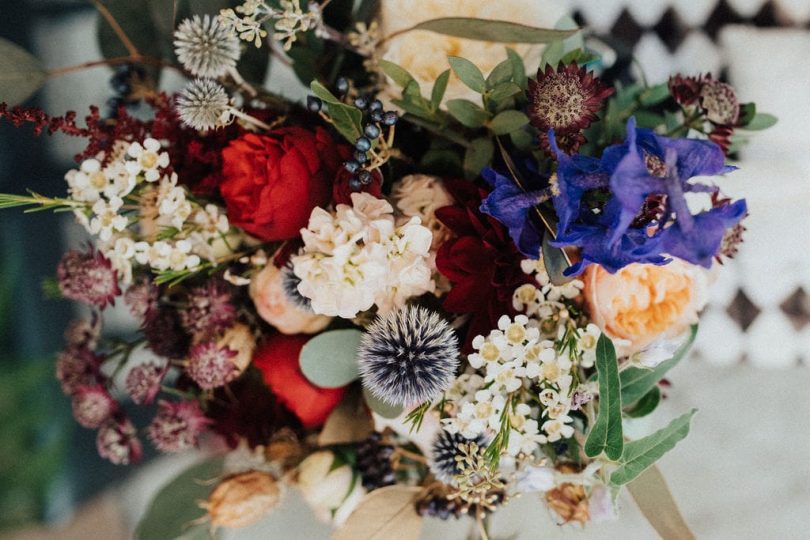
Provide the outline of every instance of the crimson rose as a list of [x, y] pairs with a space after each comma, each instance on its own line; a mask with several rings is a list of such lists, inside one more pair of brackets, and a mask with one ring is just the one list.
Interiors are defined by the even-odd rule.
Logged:
[[220, 191], [225, 201], [230, 222], [263, 241], [285, 240], [298, 236], [300, 228], [306, 227], [312, 208], [329, 204], [334, 179], [341, 165], [340, 153], [337, 145], [327, 131], [319, 127], [314, 132], [298, 127], [287, 127], [274, 130], [264, 135], [248, 134], [235, 139], [222, 151], [223, 163]]

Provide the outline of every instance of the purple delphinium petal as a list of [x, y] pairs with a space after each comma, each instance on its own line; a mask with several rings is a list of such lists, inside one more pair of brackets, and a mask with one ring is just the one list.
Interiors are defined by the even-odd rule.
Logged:
[[707, 268], [711, 267], [713, 257], [717, 255], [722, 243], [726, 230], [738, 224], [747, 213], [746, 200], [739, 200], [732, 203], [705, 211], [693, 216], [693, 227], [686, 231], [679, 220], [662, 232], [663, 248], [667, 253], [691, 263], [700, 265]]
[[485, 181], [493, 187], [493, 191], [481, 202], [480, 211], [497, 219], [507, 227], [511, 238], [522, 254], [532, 259], [539, 259], [540, 245], [542, 238], [542, 232], [538, 230], [530, 215], [532, 208], [544, 199], [545, 195], [544, 191], [535, 191], [525, 192], [520, 188], [509, 178], [498, 173], [492, 169], [488, 168], [483, 170], [481, 174]]

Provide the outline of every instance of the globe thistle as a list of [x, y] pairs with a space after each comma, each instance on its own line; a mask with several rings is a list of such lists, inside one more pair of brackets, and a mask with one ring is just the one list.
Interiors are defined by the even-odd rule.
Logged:
[[95, 384], [101, 380], [100, 368], [103, 358], [97, 355], [87, 347], [70, 347], [58, 354], [56, 365], [56, 376], [60, 383], [63, 391], [66, 395], [72, 395], [82, 386]]
[[554, 130], [560, 148], [568, 152], [574, 152], [586, 140], [579, 132], [586, 128], [595, 120], [604, 100], [613, 93], [613, 89], [594, 76], [584, 68], [574, 63], [568, 65], [560, 64], [555, 68], [548, 64], [545, 70], [539, 69], [535, 80], [529, 79], [527, 95], [529, 102], [527, 112], [532, 123], [541, 133], [541, 144], [548, 150], [547, 133], [550, 129]]
[[175, 52], [178, 59], [185, 68], [195, 76], [210, 78], [218, 78], [234, 68], [240, 56], [240, 46], [239, 39], [231, 26], [225, 23], [218, 17], [202, 16], [195, 15], [191, 18], [185, 19], [178, 27], [174, 34], [174, 40]]
[[135, 404], [148, 404], [152, 402], [160, 389], [161, 382], [166, 372], [166, 368], [154, 362], [147, 362], [133, 367], [129, 372], [125, 380], [125, 388], [127, 393]]
[[176, 109], [183, 123], [192, 128], [201, 131], [222, 127], [228, 123], [231, 109], [229, 98], [224, 88], [214, 81], [205, 79], [195, 79], [182, 90], [176, 101]]
[[221, 333], [232, 325], [236, 315], [236, 308], [230, 303], [231, 295], [230, 291], [224, 282], [217, 280], [209, 280], [205, 286], [192, 288], [188, 296], [186, 306], [179, 310], [180, 321], [184, 329], [196, 339], [215, 336]]
[[126, 465], [139, 461], [142, 455], [142, 444], [138, 438], [134, 425], [126, 417], [113, 417], [106, 421], [98, 431], [96, 441], [97, 450], [100, 456], [117, 465]]
[[204, 414], [198, 402], [194, 401], [171, 402], [162, 400], [158, 402], [159, 411], [147, 429], [147, 435], [156, 448], [162, 452], [169, 453], [179, 452], [196, 446], [200, 434], [211, 422]]
[[429, 462], [429, 466], [431, 471], [438, 480], [446, 484], [453, 486], [457, 484], [455, 477], [461, 473], [458, 460], [456, 458], [462, 455], [459, 449], [459, 445], [470, 442], [475, 442], [481, 454], [486, 450], [484, 436], [480, 435], [474, 439], [468, 439], [458, 433], [451, 433], [445, 430], [441, 430], [434, 441], [431, 450], [431, 456]]
[[213, 389], [224, 385], [236, 378], [241, 373], [235, 362], [238, 352], [226, 346], [220, 346], [215, 340], [196, 344], [191, 348], [189, 362], [186, 368], [188, 375], [203, 389]]
[[431, 399], [451, 385], [459, 363], [458, 341], [452, 327], [437, 314], [423, 307], [406, 306], [377, 319], [363, 336], [358, 354], [359, 367], [363, 383], [375, 396], [392, 405], [410, 405]]
[[302, 295], [298, 289], [298, 285], [302, 280], [294, 272], [292, 265], [288, 264], [282, 268], [282, 289], [287, 299], [301, 309], [312, 313], [311, 301], [310, 299]]
[[114, 303], [114, 298], [121, 293], [118, 283], [117, 272], [113, 269], [111, 261], [100, 252], [95, 252], [91, 247], [85, 252], [70, 250], [64, 255], [57, 268], [57, 278], [60, 291], [64, 297], [89, 304], [103, 309], [106, 305]]
[[74, 417], [78, 423], [84, 427], [93, 429], [99, 427], [109, 418], [113, 415], [117, 408], [117, 403], [110, 395], [103, 386], [97, 384], [92, 386], [80, 386], [73, 395], [72, 404], [72, 409]]

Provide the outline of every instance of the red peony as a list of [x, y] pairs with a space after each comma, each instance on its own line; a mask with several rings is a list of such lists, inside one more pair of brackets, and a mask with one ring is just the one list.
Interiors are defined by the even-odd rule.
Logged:
[[266, 135], [248, 134], [234, 140], [222, 151], [223, 163], [220, 191], [225, 201], [230, 222], [264, 241], [286, 240], [297, 236], [301, 228], [306, 226], [313, 207], [327, 205], [331, 199], [332, 183], [341, 165], [339, 147], [325, 129], [317, 128], [314, 132], [298, 127], [288, 127], [275, 130]]
[[452, 288], [445, 298], [443, 307], [450, 312], [471, 315], [464, 351], [470, 351], [471, 340], [477, 335], [486, 335], [497, 326], [498, 318], [504, 314], [515, 315], [512, 300], [514, 290], [521, 285], [532, 281], [531, 277], [523, 272], [520, 267], [521, 255], [509, 237], [507, 229], [495, 219], [480, 212], [481, 201], [488, 193], [469, 182], [445, 180], [445, 184], [456, 203], [436, 210], [436, 216], [455, 236], [442, 244], [437, 253], [436, 262], [437, 270], [451, 281]]
[[328, 389], [316, 386], [307, 380], [299, 368], [299, 357], [301, 349], [312, 336], [299, 334], [295, 335], [274, 334], [254, 353], [253, 364], [262, 372], [265, 382], [283, 405], [295, 414], [306, 428], [314, 428], [323, 424], [329, 415], [342, 399], [347, 388]]

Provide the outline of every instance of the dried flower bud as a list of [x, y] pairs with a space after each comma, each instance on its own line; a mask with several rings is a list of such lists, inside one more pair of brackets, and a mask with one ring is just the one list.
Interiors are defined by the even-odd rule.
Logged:
[[279, 504], [282, 494], [280, 486], [276, 479], [269, 473], [258, 471], [251, 471], [230, 476], [221, 481], [214, 489], [206, 502], [200, 505], [208, 512], [211, 523], [214, 527], [245, 527], [256, 523]]
[[94, 429], [99, 427], [117, 410], [117, 403], [110, 395], [104, 387], [98, 384], [91, 386], [79, 386], [73, 395], [72, 406], [74, 417], [79, 424], [87, 428]]
[[[563, 483], [553, 489], [546, 491], [545, 495], [545, 499], [548, 505], [561, 519], [565, 523], [577, 522], [583, 525], [589, 521], [590, 517], [588, 499], [583, 486], [579, 484]], [[562, 465], [557, 468], [562, 474], [573, 474], [577, 472], [575, 469], [567, 465]]]

